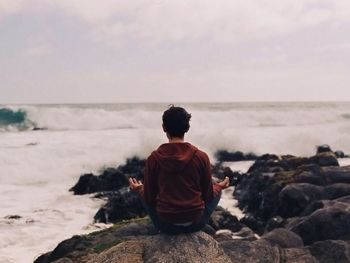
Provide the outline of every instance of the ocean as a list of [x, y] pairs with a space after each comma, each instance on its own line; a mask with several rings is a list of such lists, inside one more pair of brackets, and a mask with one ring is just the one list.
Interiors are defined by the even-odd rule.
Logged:
[[[31, 262], [42, 253], [52, 250], [59, 242], [76, 234], [87, 233], [106, 226], [99, 224], [93, 224], [93, 216], [104, 201], [93, 199], [89, 196], [74, 196], [68, 191], [77, 181], [81, 174], [91, 172], [96, 173], [105, 167], [122, 165], [127, 157], [137, 156], [145, 157], [160, 144], [166, 142], [166, 138], [161, 128], [161, 114], [169, 105], [165, 103], [153, 104], [68, 104], [46, 105], [0, 105], [0, 263], [18, 263]], [[350, 103], [340, 102], [318, 103], [192, 103], [182, 104], [192, 115], [191, 128], [185, 139], [208, 153], [212, 161], [215, 162], [215, 152], [220, 149], [237, 150], [259, 154], [270, 153], [309, 156], [314, 155], [317, 145], [328, 144], [335, 150], [342, 150], [346, 153], [350, 153]], [[232, 165], [232, 169], [244, 171], [247, 167], [246, 162]], [[226, 204], [234, 205], [229, 193], [226, 197]], [[21, 217], [16, 219], [10, 217], [15, 215]], [[231, 208], [232, 214], [238, 212]]]

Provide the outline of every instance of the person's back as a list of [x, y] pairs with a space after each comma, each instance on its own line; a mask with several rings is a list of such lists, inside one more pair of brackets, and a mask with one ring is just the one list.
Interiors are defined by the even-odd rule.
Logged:
[[171, 106], [163, 115], [163, 129], [169, 139], [169, 143], [164, 143], [147, 158], [143, 183], [132, 178], [130, 180], [130, 187], [140, 193], [144, 206], [155, 226], [163, 232], [171, 234], [196, 231], [204, 227], [220, 199], [221, 189], [226, 188], [229, 184], [227, 177], [223, 182], [215, 184], [212, 183], [210, 162], [207, 154], [189, 143], [184, 142], [184, 135], [189, 129], [189, 121], [191, 116], [184, 108]]

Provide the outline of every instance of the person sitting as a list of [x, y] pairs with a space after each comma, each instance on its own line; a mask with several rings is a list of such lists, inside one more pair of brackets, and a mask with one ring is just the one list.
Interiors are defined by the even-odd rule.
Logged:
[[191, 114], [181, 107], [172, 106], [163, 113], [162, 120], [163, 122], [162, 127], [169, 141], [159, 146], [157, 150], [153, 151], [146, 161], [143, 182], [139, 181], [134, 178], [129, 178], [129, 185], [131, 189], [138, 192], [144, 207], [155, 227], [161, 232], [167, 234], [172, 234], [187, 233], [201, 230], [208, 222], [210, 216], [219, 202], [221, 195], [221, 191], [229, 186], [229, 179], [227, 176], [222, 182], [216, 183], [212, 183], [211, 167], [208, 155], [195, 146], [184, 140], [184, 136], [190, 127]]

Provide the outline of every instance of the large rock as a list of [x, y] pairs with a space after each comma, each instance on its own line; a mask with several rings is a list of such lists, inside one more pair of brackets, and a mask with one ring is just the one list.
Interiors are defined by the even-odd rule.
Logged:
[[123, 189], [123, 190], [116, 192], [111, 193], [106, 204], [101, 208], [98, 211], [95, 215], [94, 218], [96, 222], [109, 223], [114, 223], [118, 222], [122, 220], [126, 220], [138, 217], [142, 217], [146, 215], [143, 205], [138, 194], [134, 192], [127, 189]]
[[231, 262], [230, 258], [225, 253], [216, 241], [208, 235], [203, 232], [197, 232], [189, 234], [185, 234], [174, 236], [161, 235], [152, 237], [145, 245], [144, 255], [143, 256], [144, 262], [154, 263], [169, 262], [179, 263], [196, 262], [200, 263], [201, 262], [206, 263], [210, 262], [217, 263], [221, 262], [226, 263]]
[[116, 168], [108, 168], [103, 171], [100, 175], [96, 176], [92, 174], [85, 174], [81, 176], [76, 184], [69, 190], [79, 195], [98, 192], [105, 191], [110, 191], [117, 190], [128, 185], [128, 177], [135, 177], [139, 179], [143, 178], [143, 172], [145, 161], [136, 157], [132, 157], [134, 158], [127, 159], [125, 165], [121, 165]]
[[328, 240], [328, 239], [339, 240], [350, 240], [350, 209], [342, 209], [338, 207], [328, 207], [319, 209], [312, 213], [311, 215], [300, 218], [296, 218], [290, 221], [287, 225], [287, 229], [291, 230], [300, 236], [303, 240], [305, 245], [309, 245], [317, 241]]
[[224, 229], [228, 229], [234, 232], [240, 231], [243, 226], [239, 221], [235, 215], [234, 217], [231, 213], [219, 206], [218, 206], [214, 211], [211, 216], [208, 224], [216, 230]]
[[336, 208], [344, 210], [349, 210], [350, 206], [350, 201], [349, 203], [350, 196], [346, 196], [333, 200], [320, 200], [313, 202], [307, 206], [304, 210], [300, 215], [300, 216], [304, 217], [310, 215], [316, 211], [316, 210], [326, 208]]
[[327, 185], [338, 183], [346, 183], [350, 184], [350, 166], [337, 167], [333, 166], [331, 167], [323, 167], [322, 170], [322, 175], [325, 179]]
[[291, 184], [287, 186], [280, 192], [278, 196], [279, 202], [279, 207], [278, 212], [280, 216], [287, 217], [291, 217], [300, 215], [307, 206], [313, 202], [319, 200], [331, 200], [345, 196], [350, 195], [350, 184], [339, 183], [326, 186], [327, 187], [318, 186], [306, 183], [299, 183], [295, 184]]
[[97, 176], [90, 174], [85, 174], [81, 176], [76, 184], [69, 190], [74, 192], [74, 194], [79, 195], [98, 192], [101, 191], [108, 191], [117, 190], [128, 185], [128, 178], [123, 174], [116, 169], [112, 168], [107, 168], [101, 175]]
[[230, 152], [226, 150], [220, 150], [215, 153], [215, 156], [218, 162], [229, 162], [240, 161], [253, 160], [257, 159], [257, 157], [256, 155], [252, 153], [244, 154], [244, 153], [240, 151]]
[[303, 247], [303, 241], [300, 236], [284, 228], [276, 228], [274, 230], [263, 235], [261, 239], [266, 241], [273, 245], [276, 245], [282, 248], [292, 248]]
[[326, 240], [328, 241], [324, 241], [316, 242], [309, 247], [309, 249], [313, 256], [321, 263], [349, 263], [350, 261], [350, 241], [336, 240]]
[[321, 166], [339, 166], [339, 163], [336, 156], [333, 152], [321, 152], [323, 153], [319, 153], [314, 156], [310, 158], [310, 160], [312, 163], [316, 163]]
[[237, 240], [230, 241], [224, 241], [219, 244], [223, 247], [225, 252], [231, 259], [232, 263], [282, 263], [280, 262], [289, 263], [318, 263], [308, 250], [304, 248], [282, 249], [276, 246], [272, 246], [272, 245], [265, 241], [255, 241], [253, 242]]
[[279, 204], [278, 207], [278, 214], [284, 217], [291, 217], [299, 215], [306, 207], [307, 205], [316, 200], [324, 199], [324, 188], [320, 186], [316, 186], [311, 184], [305, 183], [299, 183], [297, 184], [291, 184], [284, 187], [282, 191], [278, 195]]

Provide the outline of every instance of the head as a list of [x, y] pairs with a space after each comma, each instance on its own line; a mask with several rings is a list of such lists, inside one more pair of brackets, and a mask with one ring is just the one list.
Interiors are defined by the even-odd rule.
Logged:
[[191, 118], [191, 114], [187, 112], [184, 108], [180, 107], [176, 107], [172, 104], [163, 114], [162, 118], [163, 122], [163, 128], [164, 132], [166, 132], [168, 137], [171, 138], [183, 138], [185, 133], [189, 130], [190, 126], [189, 122]]

